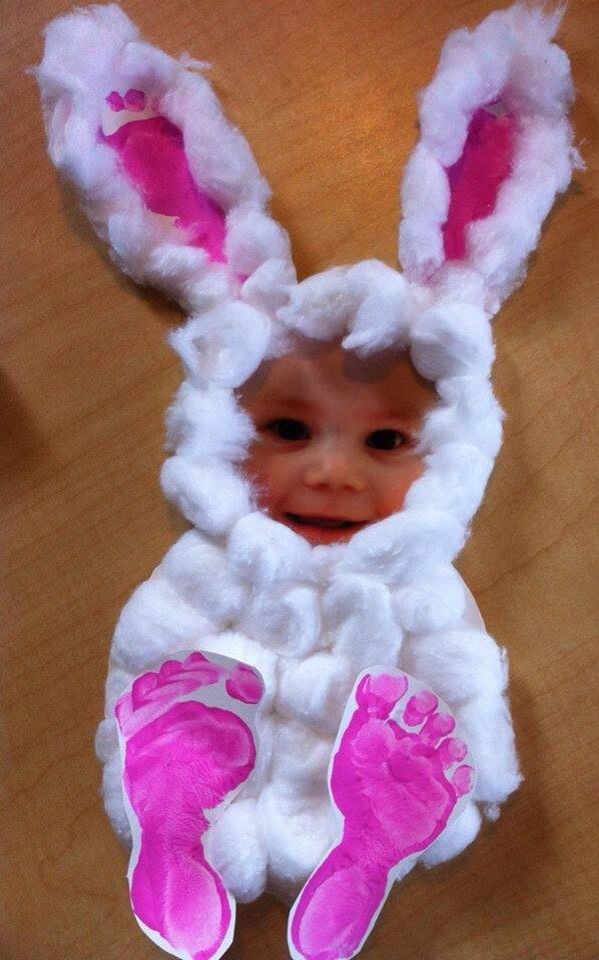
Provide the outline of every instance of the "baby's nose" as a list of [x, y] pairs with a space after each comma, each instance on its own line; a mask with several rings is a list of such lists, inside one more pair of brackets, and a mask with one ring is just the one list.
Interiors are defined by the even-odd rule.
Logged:
[[337, 449], [325, 448], [314, 452], [303, 471], [303, 481], [306, 486], [311, 488], [324, 487], [337, 490], [346, 489], [361, 493], [365, 488], [365, 480], [354, 459], [348, 452]]

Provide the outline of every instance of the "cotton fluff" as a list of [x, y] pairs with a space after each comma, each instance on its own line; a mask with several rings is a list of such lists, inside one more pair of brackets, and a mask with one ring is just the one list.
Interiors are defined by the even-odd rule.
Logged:
[[238, 621], [239, 627], [250, 636], [255, 638], [265, 645], [277, 650], [282, 656], [302, 657], [313, 651], [319, 642], [320, 632], [320, 604], [318, 594], [312, 585], [299, 584], [272, 589], [266, 597], [261, 593], [248, 602]]
[[267, 352], [271, 330], [269, 321], [265, 314], [244, 303], [228, 303], [190, 319], [186, 324], [170, 336], [171, 345], [181, 358], [191, 381], [203, 386], [212, 385], [224, 387], [238, 387], [252, 375]]
[[326, 591], [323, 598], [323, 608], [330, 643], [335, 654], [345, 658], [362, 668], [379, 663], [392, 663], [397, 661], [402, 641], [402, 632], [393, 615], [390, 592], [384, 584], [371, 577], [349, 574], [337, 578]]
[[[501, 444], [502, 412], [488, 380], [494, 353], [489, 321], [503, 299], [519, 284], [547, 212], [579, 163], [566, 113], [573, 93], [567, 58], [551, 41], [560, 17], [518, 5], [490, 15], [474, 30], [455, 30], [443, 47], [437, 72], [420, 100], [420, 136], [404, 175], [399, 245], [405, 276], [377, 260], [331, 268], [298, 284], [286, 235], [266, 211], [269, 190], [242, 135], [228, 123], [208, 82], [184, 59], [177, 61], [139, 40], [137, 30], [118, 6], [94, 6], [60, 17], [47, 28], [44, 58], [37, 70], [51, 160], [82, 191], [87, 212], [123, 271], [141, 282], [151, 282], [179, 301], [192, 316], [170, 340], [182, 359], [185, 379], [166, 418], [171, 455], [162, 469], [162, 487], [195, 529], [183, 536], [126, 604], [115, 630], [106, 689], [106, 718], [98, 731], [97, 750], [105, 765], [103, 787], [107, 812], [120, 838], [129, 841], [113, 715], [114, 701], [130, 678], [181, 650], [204, 650], [243, 661], [260, 671], [266, 691], [258, 722], [259, 746], [254, 774], [206, 837], [209, 854], [233, 894], [245, 902], [268, 888], [285, 899], [297, 891], [338, 835], [339, 824], [327, 792], [326, 771], [347, 698], [361, 669], [374, 664], [404, 669], [438, 693], [454, 712], [477, 762], [475, 798], [420, 859], [428, 866], [454, 856], [476, 836], [483, 812], [494, 814], [520, 781], [506, 694], [507, 662], [485, 628], [467, 589], [453, 568]], [[307, 541], [260, 511], [242, 463], [254, 432], [234, 393], [266, 358], [283, 355], [300, 335], [321, 342], [341, 337], [345, 347], [365, 356], [390, 347], [407, 347], [419, 373], [434, 380], [439, 401], [426, 417], [418, 443], [425, 469], [406, 497], [403, 511], [364, 528], [346, 544], [311, 548]], [[172, 219], [151, 214], [111, 148], [98, 139], [108, 93], [131, 88], [149, 92], [159, 114], [179, 127], [194, 181], [224, 212], [226, 262], [211, 260], [204, 248], [191, 247]], [[453, 198], [450, 167], [463, 157], [471, 118], [486, 107], [506, 112], [516, 131], [511, 162], [488, 214], [464, 225], [464, 259], [447, 260], [443, 234]]]
[[232, 575], [221, 550], [195, 530], [191, 530], [179, 539], [167, 553], [159, 566], [158, 571], [170, 586], [177, 591], [187, 603], [210, 621], [216, 628], [221, 629], [238, 616], [246, 604], [248, 596], [247, 587]]
[[186, 380], [182, 384], [166, 414], [166, 425], [167, 447], [171, 452], [177, 451], [185, 460], [199, 462], [214, 458], [232, 462], [243, 458], [255, 433], [250, 417], [239, 409], [232, 391], [220, 388], [201, 389]]
[[162, 489], [167, 499], [179, 508], [189, 522], [213, 536], [218, 536], [228, 532], [240, 517], [244, 516], [249, 507], [248, 491], [246, 485], [228, 465], [216, 459], [208, 460], [203, 463], [190, 462], [181, 456], [175, 455], [164, 462], [160, 478]]

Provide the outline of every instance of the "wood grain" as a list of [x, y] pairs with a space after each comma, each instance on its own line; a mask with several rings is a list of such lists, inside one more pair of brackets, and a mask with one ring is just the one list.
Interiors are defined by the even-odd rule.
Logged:
[[[101, 712], [107, 652], [116, 616], [135, 585], [147, 576], [184, 526], [162, 499], [157, 479], [163, 456], [163, 413], [180, 379], [177, 360], [164, 343], [167, 331], [181, 319], [175, 307], [119, 277], [46, 158], [36, 85], [23, 70], [40, 59], [42, 24], [64, 9], [64, 0], [3, 0], [2, 306], [0, 388], [2, 399], [2, 551], [1, 896], [1, 960], [147, 960], [163, 954], [140, 933], [129, 911], [124, 876], [127, 861], [103, 814], [92, 739]], [[592, 638], [596, 621], [596, 384], [592, 356], [597, 343], [597, 84], [599, 6], [592, 0], [572, 0], [559, 37], [572, 59], [578, 96], [572, 117], [588, 166], [552, 212], [524, 287], [509, 301], [497, 322], [496, 389], [507, 414], [505, 444], [460, 567], [481, 606], [490, 630], [510, 652], [512, 703], [525, 782], [503, 814], [459, 860], [430, 872], [418, 871], [393, 892], [363, 955], [365, 960], [597, 960], [599, 940], [593, 889], [597, 890], [596, 667]], [[474, 24], [493, 8], [491, 1], [375, 0], [255, 0], [251, 3], [170, 0], [154, 5], [128, 0], [123, 5], [148, 39], [175, 55], [184, 50], [215, 63], [211, 76], [231, 118], [245, 132], [274, 191], [273, 212], [290, 232], [300, 275], [371, 256], [395, 263], [398, 177], [416, 137], [416, 91], [429, 82], [443, 38], [452, 27]], [[284, 959], [286, 908], [266, 897], [239, 910], [233, 960]]]

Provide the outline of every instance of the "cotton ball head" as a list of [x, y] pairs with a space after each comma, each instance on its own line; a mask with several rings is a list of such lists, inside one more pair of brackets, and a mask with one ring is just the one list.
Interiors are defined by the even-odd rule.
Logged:
[[169, 337], [171, 345], [181, 358], [188, 377], [197, 384], [237, 388], [254, 373], [268, 351], [271, 327], [268, 317], [261, 311], [241, 302], [232, 302], [217, 307], [201, 315], [192, 318]]
[[481, 376], [489, 374], [495, 356], [490, 324], [483, 310], [473, 305], [445, 303], [425, 311], [417, 318], [412, 330], [411, 354], [414, 365], [423, 378], [433, 381], [449, 376], [474, 372]]

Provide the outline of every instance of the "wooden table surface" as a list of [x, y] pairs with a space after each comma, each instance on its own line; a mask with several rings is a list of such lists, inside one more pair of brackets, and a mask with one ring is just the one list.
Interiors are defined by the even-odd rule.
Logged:
[[[0, 956], [3, 960], [140, 960], [164, 956], [137, 928], [129, 909], [125, 880], [126, 858], [103, 813], [92, 741], [103, 707], [103, 685], [110, 638], [121, 606], [185, 527], [159, 493], [164, 411], [180, 380], [179, 364], [164, 338], [181, 319], [175, 306], [119, 277], [45, 156], [37, 87], [23, 69], [40, 60], [42, 24], [64, 9], [64, 0], [3, 0], [3, 179], [1, 368], [2, 414], [2, 644]], [[592, 960], [598, 958], [597, 891], [597, 751], [593, 744], [597, 703], [592, 637], [597, 608], [593, 593], [593, 484], [597, 442], [592, 430], [596, 392], [591, 362], [597, 310], [597, 82], [599, 6], [595, 0], [572, 0], [559, 36], [571, 58], [578, 95], [572, 119], [588, 165], [550, 216], [525, 286], [510, 299], [497, 321], [496, 390], [507, 413], [504, 447], [459, 566], [481, 607], [490, 631], [510, 652], [512, 706], [525, 782], [495, 825], [487, 825], [469, 852], [435, 871], [415, 871], [391, 896], [362, 956], [367, 960]], [[448, 4], [435, 0], [253, 0], [178, 0], [153, 5], [127, 0], [123, 6], [149, 40], [175, 55], [184, 50], [215, 65], [210, 75], [231, 119], [245, 132], [274, 193], [273, 213], [290, 232], [300, 277], [328, 266], [373, 257], [396, 263], [397, 180], [416, 138], [416, 91], [430, 80], [444, 36], [455, 26], [473, 25], [494, 7], [485, 0]], [[265, 896], [239, 909], [236, 938], [228, 956], [237, 960], [284, 959], [287, 909]]]

